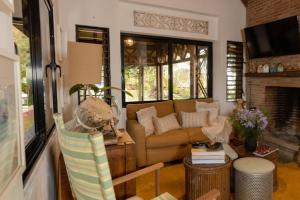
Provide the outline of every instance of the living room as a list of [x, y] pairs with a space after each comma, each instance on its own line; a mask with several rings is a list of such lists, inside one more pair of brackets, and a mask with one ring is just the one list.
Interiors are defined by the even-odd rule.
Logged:
[[[3, 149], [1, 159], [6, 165], [1, 166], [0, 189], [0, 199], [129, 199], [244, 199], [299, 199], [300, 158], [299, 154], [300, 134], [300, 108], [299, 104], [300, 70], [299, 20], [300, 4], [299, 0], [189, 0], [185, 1], [179, 0], [91, 0], [87, 1], [73, 0], [0, 0], [0, 40], [1, 72], [0, 99], [1, 145]], [[82, 157], [88, 150], [94, 157]]]

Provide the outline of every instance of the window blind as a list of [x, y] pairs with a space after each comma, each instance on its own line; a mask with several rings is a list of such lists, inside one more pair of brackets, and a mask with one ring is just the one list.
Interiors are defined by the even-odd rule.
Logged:
[[226, 91], [227, 101], [236, 101], [237, 99], [242, 98], [243, 90], [243, 42], [227, 41], [227, 78]]

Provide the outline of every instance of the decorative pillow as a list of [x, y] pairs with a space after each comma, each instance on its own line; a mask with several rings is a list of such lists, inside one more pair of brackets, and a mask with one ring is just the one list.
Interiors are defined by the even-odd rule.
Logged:
[[138, 122], [145, 128], [145, 132], [146, 136], [150, 135], [154, 133], [154, 128], [152, 118], [157, 116], [157, 111], [155, 107], [153, 106], [150, 107], [142, 109], [137, 112], [136, 111]]
[[156, 117], [153, 117], [153, 122], [155, 129], [155, 133], [158, 134], [158, 135], [171, 130], [175, 129], [179, 129], [180, 127], [180, 126], [177, 120], [176, 115], [175, 113], [172, 113], [168, 115], [160, 118]]
[[181, 112], [182, 126], [184, 128], [188, 128], [201, 127], [208, 126], [208, 111], [204, 111], [200, 112]]
[[219, 107], [218, 103], [214, 102], [210, 103], [202, 102], [196, 102], [196, 111], [199, 112], [207, 111], [209, 112], [208, 117], [208, 122], [210, 126], [213, 125], [217, 124], [217, 118], [219, 114]]

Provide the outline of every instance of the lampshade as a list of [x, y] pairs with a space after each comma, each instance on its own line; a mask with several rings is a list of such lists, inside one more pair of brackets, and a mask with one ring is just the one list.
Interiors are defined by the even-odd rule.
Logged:
[[80, 83], [85, 84], [96, 84], [101, 82], [101, 77], [103, 63], [102, 54], [102, 49], [103, 51], [102, 45], [98, 44], [85, 43], [75, 42], [68, 42], [68, 58], [69, 72], [69, 76], [70, 80], [68, 80], [72, 85]]

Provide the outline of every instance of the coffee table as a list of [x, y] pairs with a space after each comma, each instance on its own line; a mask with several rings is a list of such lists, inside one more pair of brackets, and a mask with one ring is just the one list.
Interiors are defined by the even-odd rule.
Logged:
[[185, 157], [183, 161], [185, 169], [185, 187], [186, 199], [191, 200], [197, 199], [202, 195], [213, 189], [218, 189], [221, 194], [221, 200], [230, 200], [230, 170], [232, 162], [230, 158], [226, 156], [226, 160], [225, 164], [192, 164], [191, 159], [191, 155]]
[[[273, 174], [273, 190], [276, 191], [278, 186], [277, 175], [277, 162], [279, 155], [278, 150], [264, 157], [260, 157], [261, 158], [267, 159], [268, 160], [274, 163], [275, 167]], [[237, 153], [239, 158], [248, 157], [259, 157], [259, 156], [254, 155], [253, 153], [249, 152], [245, 149], [244, 143], [241, 142], [241, 143], [237, 145], [237, 142], [231, 142], [231, 146]]]

